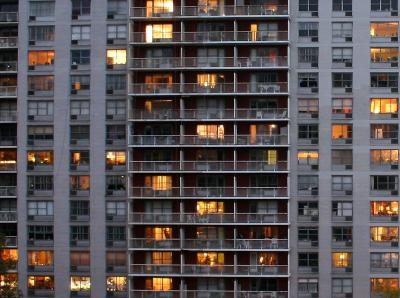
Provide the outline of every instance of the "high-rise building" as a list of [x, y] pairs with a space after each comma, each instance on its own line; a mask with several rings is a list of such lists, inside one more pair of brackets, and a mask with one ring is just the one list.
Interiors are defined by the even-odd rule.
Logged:
[[3, 260], [18, 260], [18, 267], [0, 275], [0, 286], [17, 284], [24, 297], [161, 298], [380, 298], [395, 294], [399, 287], [399, 123], [398, 119], [399, 81], [399, 0], [28, 0], [0, 0], [0, 232], [2, 244], [0, 256]]

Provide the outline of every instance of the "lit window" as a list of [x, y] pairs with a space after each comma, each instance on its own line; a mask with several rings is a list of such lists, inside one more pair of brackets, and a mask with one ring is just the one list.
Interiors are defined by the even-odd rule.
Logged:
[[386, 63], [397, 62], [398, 60], [398, 55], [399, 53], [397, 48], [371, 48], [370, 51], [370, 61], [373, 63]]
[[149, 17], [161, 14], [165, 14], [172, 13], [173, 11], [173, 0], [151, 0], [146, 2], [146, 16]]
[[71, 176], [70, 179], [70, 186], [71, 190], [89, 190], [90, 188], [90, 176]]
[[112, 276], [107, 278], [106, 282], [107, 292], [125, 292], [127, 289], [127, 281], [126, 277], [122, 276]]
[[52, 276], [28, 276], [28, 289], [48, 290], [54, 290], [54, 277]]
[[370, 112], [374, 114], [391, 113], [397, 113], [398, 111], [398, 103], [396, 98], [374, 98], [370, 100]]
[[70, 290], [73, 291], [79, 292], [86, 291], [90, 291], [91, 285], [91, 278], [86, 276], [71, 276], [70, 281]]
[[377, 22], [375, 23], [371, 23], [370, 26], [370, 36], [373, 37], [396, 37], [398, 34], [398, 23], [396, 22]]
[[150, 25], [146, 25], [146, 30], [145, 28], [146, 36], [146, 43], [150, 43], [165, 40], [172, 39], [173, 31], [173, 25], [171, 24], [154, 24]]
[[224, 202], [210, 201], [197, 201], [197, 203], [196, 210], [197, 208], [197, 213], [201, 215], [202, 214], [223, 213], [224, 211]]
[[224, 137], [224, 126], [222, 125], [197, 125], [197, 134], [199, 138], [218, 139], [223, 139]]
[[145, 185], [146, 187], [150, 187], [154, 190], [157, 191], [162, 191], [171, 190], [172, 188], [172, 176], [146, 176], [145, 179]]
[[273, 253], [262, 253], [258, 254], [258, 265], [277, 265], [278, 261], [278, 257], [277, 254]]
[[351, 125], [341, 124], [333, 124], [332, 127], [332, 139], [343, 139], [352, 138], [352, 127]]
[[51, 151], [28, 151], [27, 156], [27, 160], [29, 165], [52, 165], [53, 163], [53, 152]]
[[16, 263], [18, 259], [18, 253], [17, 249], [1, 249], [0, 252], [0, 259], [4, 262], [8, 264], [12, 265]]
[[340, 268], [351, 267], [352, 261], [352, 253], [346, 252], [334, 252], [336, 253], [332, 253], [332, 266], [336, 268]]
[[332, 113], [335, 114], [348, 114], [352, 113], [353, 103], [353, 102], [352, 98], [336, 98], [332, 100]]
[[45, 251], [28, 251], [28, 265], [39, 266], [52, 266], [53, 264], [53, 252], [51, 251], [47, 251], [43, 250]]
[[172, 290], [172, 278], [148, 278], [150, 279], [146, 279], [146, 288], [147, 290], [162, 291], [167, 291]]
[[398, 209], [399, 205], [397, 201], [372, 201], [374, 202], [370, 202], [370, 206], [371, 216], [397, 216], [398, 214]]
[[317, 151], [299, 151], [297, 155], [298, 159], [298, 164], [301, 165], [318, 165], [319, 161], [319, 152]]
[[146, 75], [145, 78], [145, 84], [150, 86], [153, 87], [152, 85], [156, 85], [170, 87], [171, 84], [172, 86], [173, 79], [172, 75], [166, 74], [156, 74], [152, 75]]
[[152, 252], [152, 264], [163, 264], [165, 265], [172, 264], [172, 252]]
[[[9, 274], [0, 274], [0, 287], [8, 289], [14, 289], [17, 287], [18, 279], [17, 274], [13, 273]], [[13, 294], [11, 297], [15, 297]], [[8, 294], [8, 291], [7, 292]]]
[[197, 77], [197, 84], [202, 87], [209, 88], [214, 88], [216, 87], [218, 83], [223, 82], [224, 78], [224, 75], [214, 74], [198, 74]]
[[31, 66], [34, 65], [53, 65], [54, 63], [54, 59], [55, 55], [54, 51], [29, 51], [28, 56], [29, 65]]
[[146, 228], [146, 238], [158, 240], [164, 240], [171, 239], [172, 237], [172, 228], [166, 227], [155, 227], [153, 228]]
[[371, 241], [383, 242], [386, 241], [397, 241], [398, 239], [398, 227], [371, 227], [370, 230]]
[[224, 263], [224, 253], [208, 252], [200, 252], [202, 253], [197, 253], [197, 264], [200, 265], [210, 265], [208, 266], [223, 265]]
[[398, 282], [398, 278], [371, 278], [371, 291], [372, 293], [389, 292], [393, 290], [398, 290], [399, 283]]
[[126, 64], [127, 59], [126, 50], [122, 49], [110, 49], [112, 50], [107, 50], [107, 65], [115, 65], [122, 64], [122, 65]]
[[399, 157], [399, 150], [381, 149], [370, 150], [370, 164], [373, 166], [397, 165], [398, 165]]
[[106, 154], [106, 164], [109, 165], [113, 166], [114, 165], [118, 165], [122, 166], [125, 165], [126, 159], [126, 155], [124, 151], [108, 151]]

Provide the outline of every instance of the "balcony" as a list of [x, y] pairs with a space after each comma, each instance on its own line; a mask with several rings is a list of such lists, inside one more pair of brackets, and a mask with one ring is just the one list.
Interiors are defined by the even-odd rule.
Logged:
[[10, 248], [11, 247], [17, 247], [17, 236], [5, 236], [4, 247]]
[[16, 97], [17, 95], [17, 86], [0, 86], [0, 97]]
[[6, 223], [13, 222], [17, 222], [17, 212], [15, 211], [0, 211], [0, 223]]
[[237, 225], [260, 224], [264, 225], [267, 224], [288, 224], [288, 213], [263, 213], [265, 214], [257, 213], [217, 213], [209, 214], [187, 213], [151, 213], [135, 212], [130, 214], [129, 222], [132, 224], [185, 224], [194, 225], [203, 224], [233, 224]]
[[154, 69], [196, 69], [203, 68], [207, 69], [242, 68], [248, 69], [257, 68], [270, 68], [274, 69], [279, 68], [284, 68], [288, 67], [288, 56], [281, 56], [279, 57], [239, 57], [236, 59], [233, 57], [226, 57], [222, 58], [218, 57], [182, 57], [146, 58], [132, 58], [130, 61], [130, 68], [136, 70], [145, 69], [143, 70]]
[[208, 265], [188, 264], [180, 265], [170, 264], [172, 265], [149, 264], [133, 264], [129, 267], [131, 268], [130, 275], [175, 275], [196, 276], [200, 275], [213, 276], [258, 276], [269, 277], [284, 276], [288, 275], [288, 265], [262, 265], [264, 266], [256, 265], [216, 265], [212, 266]]
[[236, 135], [236, 139], [234, 135], [224, 135], [223, 138], [208, 138], [200, 137], [197, 135], [185, 135], [181, 136], [177, 135], [129, 135], [129, 146], [147, 146], [151, 147], [156, 146], [162, 146], [173, 147], [182, 145], [183, 146], [205, 146], [203, 145], [215, 146], [280, 146], [278, 145], [287, 146], [288, 144], [288, 136], [284, 134], [277, 135]]
[[285, 172], [288, 170], [288, 161], [278, 161], [273, 164], [269, 164], [264, 161], [236, 161], [238, 162], [230, 161], [178, 161], [130, 161], [130, 171], [135, 172], [157, 172], [161, 171], [170, 172], [219, 172], [223, 171], [228, 172]]
[[178, 238], [174, 239], [170, 239], [158, 240], [150, 238], [134, 238], [129, 240], [129, 248], [137, 250], [139, 249], [144, 250], [179, 250], [183, 249], [194, 250], [242, 250], [246, 251], [257, 250], [288, 250], [288, 239], [279, 239], [275, 238], [267, 239], [218, 239], [213, 240], [207, 239], [184, 239], [182, 240]]
[[17, 67], [18, 63], [17, 61], [0, 61], [0, 73], [16, 72], [17, 71]]
[[15, 197], [16, 195], [16, 186], [0, 186], [0, 197]]
[[288, 195], [288, 187], [253, 187], [249, 186], [247, 187], [183, 187], [181, 192], [181, 188], [177, 187], [174, 187], [168, 190], [155, 190], [150, 187], [131, 187], [130, 197], [137, 198], [159, 198], [172, 197], [191, 198], [195, 197], [212, 198], [227, 198], [246, 197], [279, 198], [286, 198]]
[[17, 118], [17, 114], [16, 110], [0, 110], [0, 122], [16, 122]]
[[226, 17], [232, 17], [237, 16], [244, 17], [248, 16], [253, 18], [258, 16], [263, 17], [269, 16], [272, 17], [288, 17], [288, 5], [282, 5], [227, 5], [225, 6], [210, 6], [206, 7], [198, 6], [192, 6], [174, 7], [172, 11], [168, 11], [166, 8], [160, 7], [155, 7], [152, 9], [148, 9], [145, 7], [131, 7], [131, 12], [130, 13], [132, 18], [159, 18], [182, 17], [219, 17], [217, 18]]
[[245, 83], [218, 83], [212, 87], [206, 87], [196, 83], [173, 83], [169, 84], [165, 83], [155, 83], [151, 84], [139, 83], [134, 83], [130, 85], [129, 95], [133, 96], [152, 95], [178, 95], [182, 94], [193, 95], [199, 94], [204, 95], [209, 94], [213, 95], [220, 94], [241, 94], [245, 95], [254, 94], [282, 94], [287, 95], [288, 91], [288, 82], [265, 82], [261, 83], [257, 82], [247, 82]]
[[227, 43], [260, 43], [262, 44], [288, 43], [288, 31], [214, 31], [210, 32], [166, 32], [162, 38], [149, 37], [145, 32], [135, 32], [131, 33], [130, 43], [135, 45], [146, 44], [144, 45], [185, 43], [186, 44], [201, 43], [199, 44], [208, 43], [214, 44]]
[[131, 290], [130, 297], [135, 298], [235, 298], [288, 298], [288, 292], [284, 291], [215, 291], [187, 290], [183, 291], [173, 290], [168, 291], [136, 290]]
[[18, 22], [18, 13], [16, 12], [0, 12], [0, 23], [14, 23]]
[[17, 48], [18, 40], [18, 38], [16, 37], [0, 37], [0, 48]]
[[173, 121], [188, 120], [186, 121], [199, 120], [203, 121], [208, 120], [281, 120], [288, 121], [288, 108], [262, 109], [248, 109], [220, 109], [216, 110], [204, 109], [196, 109], [170, 110], [149, 111], [138, 109], [131, 110], [129, 114], [129, 120], [134, 121], [142, 120]]

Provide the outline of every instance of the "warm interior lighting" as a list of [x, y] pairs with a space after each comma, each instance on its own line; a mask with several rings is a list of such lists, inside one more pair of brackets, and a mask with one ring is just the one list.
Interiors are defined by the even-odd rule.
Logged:
[[173, 11], [173, 0], [152, 0], [146, 2], [146, 16], [149, 17], [156, 15], [163, 14], [172, 13]]
[[126, 153], [123, 151], [116, 151], [118, 152], [112, 151], [108, 151], [106, 154], [106, 164], [109, 165], [125, 165], [126, 161]]
[[151, 263], [154, 264], [161, 264], [165, 265], [172, 264], [172, 252], [152, 252], [151, 259]]
[[346, 267], [352, 266], [351, 265], [352, 254], [347, 252], [334, 252], [336, 253], [332, 253], [332, 261], [333, 267], [343, 267], [341, 268]]
[[37, 289], [50, 290], [54, 290], [54, 280], [53, 276], [28, 276], [28, 288], [31, 289]]
[[106, 284], [107, 292], [125, 292], [127, 289], [127, 278], [124, 276], [109, 276], [111, 277], [107, 277]]
[[172, 176], [146, 176], [144, 181], [145, 187], [150, 187], [155, 191], [164, 191], [171, 190], [172, 188]]
[[370, 24], [370, 33], [371, 37], [394, 37], [398, 35], [398, 23], [396, 22], [376, 22]]
[[40, 251], [28, 251], [28, 265], [39, 266], [52, 266], [53, 264], [53, 252], [51, 251], [42, 250]]
[[53, 65], [54, 63], [54, 58], [55, 56], [54, 51], [29, 51], [28, 56], [28, 62], [30, 66], [35, 65]]
[[213, 74], [198, 74], [197, 77], [197, 84], [202, 87], [207, 88], [214, 88], [217, 86], [218, 82], [223, 81], [224, 77], [223, 75]]
[[127, 51], [123, 49], [109, 49], [111, 50], [107, 50], [107, 64], [110, 65], [125, 65], [127, 60]]
[[380, 242], [381, 241], [397, 241], [398, 239], [398, 228], [396, 227], [371, 227], [370, 233], [371, 235], [371, 240]]
[[199, 138], [216, 139], [223, 139], [224, 137], [224, 125], [199, 125], [201, 124], [197, 125], [197, 135]]
[[333, 124], [332, 127], [332, 139], [342, 139], [351, 138], [351, 134], [352, 130], [351, 131], [351, 126], [349, 125]]
[[168, 291], [172, 290], [172, 278], [157, 278], [156, 277], [152, 278], [146, 279], [146, 288], [147, 290], [160, 291]]
[[396, 98], [374, 98], [370, 100], [370, 109], [371, 113], [377, 114], [382, 113], [397, 113], [398, 111], [398, 103]]
[[257, 41], [257, 37], [258, 25], [256, 24], [251, 24], [250, 26], [251, 36], [251, 40], [253, 41]]
[[375, 201], [370, 203], [371, 215], [374, 216], [397, 216], [398, 214], [398, 202], [396, 201]]
[[168, 227], [155, 227], [153, 228], [146, 228], [146, 238], [158, 240], [164, 240], [171, 239], [172, 237], [172, 228]]
[[9, 262], [16, 262], [18, 259], [18, 250], [16, 249], [1, 249], [0, 252], [0, 258], [2, 261]]
[[164, 40], [172, 39], [173, 31], [173, 25], [171, 24], [148, 24], [150, 25], [146, 25], [145, 31], [146, 36], [145, 39], [146, 43], [150, 43]]
[[90, 291], [91, 287], [91, 278], [87, 276], [71, 276], [70, 283], [70, 290], [79, 292], [80, 291]]
[[28, 164], [41, 165], [52, 165], [53, 163], [53, 153], [49, 151], [28, 151], [27, 156], [27, 158]]
[[202, 253], [197, 253], [197, 264], [200, 265], [209, 265], [207, 266], [223, 265], [224, 263], [224, 253], [208, 252], [200, 252]]
[[197, 201], [196, 207], [197, 213], [201, 215], [206, 214], [220, 213], [224, 213], [224, 202], [210, 201]]

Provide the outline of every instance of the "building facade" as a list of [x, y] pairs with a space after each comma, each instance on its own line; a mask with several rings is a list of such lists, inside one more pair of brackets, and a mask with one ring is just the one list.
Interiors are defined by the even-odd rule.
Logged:
[[18, 260], [18, 265], [0, 276], [0, 285], [18, 285], [24, 297], [67, 297], [198, 298], [219, 297], [321, 298], [380, 297], [399, 288], [399, 123], [398, 119], [399, 39], [398, 0], [263, 0], [38, 0], [20, 1], [0, 1], [0, 232], [4, 237], [0, 255], [3, 260]]

